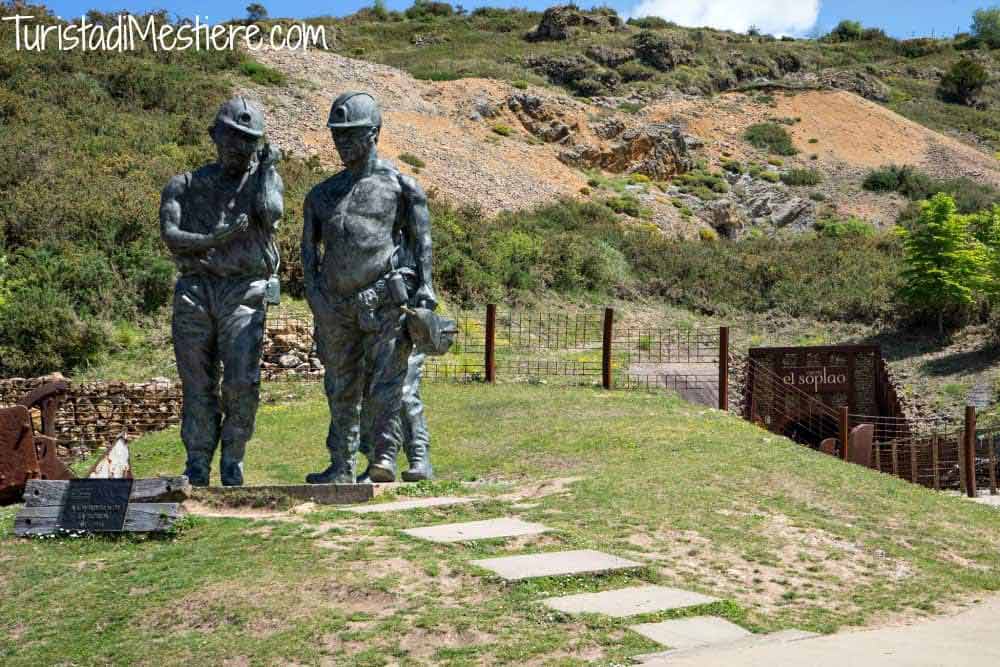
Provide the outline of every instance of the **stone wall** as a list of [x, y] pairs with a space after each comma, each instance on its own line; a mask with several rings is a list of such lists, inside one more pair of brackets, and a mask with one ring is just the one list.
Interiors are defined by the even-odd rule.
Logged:
[[[70, 390], [57, 415], [56, 428], [61, 455], [67, 457], [81, 457], [112, 442], [124, 431], [130, 439], [149, 432], [161, 430], [179, 423], [182, 400], [180, 386], [164, 378], [158, 378], [146, 383], [102, 382], [68, 382]], [[0, 407], [13, 405], [38, 386], [56, 380], [66, 380], [60, 374], [33, 379], [13, 378], [0, 380]]]

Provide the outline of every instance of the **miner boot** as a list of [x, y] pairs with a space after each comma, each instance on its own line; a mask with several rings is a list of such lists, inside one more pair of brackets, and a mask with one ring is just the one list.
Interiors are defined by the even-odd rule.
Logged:
[[308, 484], [350, 484], [355, 483], [353, 472], [349, 469], [345, 470], [338, 466], [332, 464], [322, 472], [310, 473], [305, 477]]
[[199, 460], [193, 460], [189, 459], [186, 464], [184, 475], [188, 480], [191, 486], [200, 487], [205, 487], [209, 486], [210, 478], [210, 465], [206, 462]]
[[242, 461], [233, 462], [231, 461], [223, 461], [220, 466], [220, 471], [221, 481], [224, 486], [243, 486], [243, 465]]
[[362, 473], [357, 476], [355, 483], [360, 484], [372, 484], [371, 474], [370, 476], [371, 469], [369, 465]]
[[423, 442], [411, 442], [406, 448], [407, 457], [409, 464], [409, 469], [401, 473], [402, 479], [407, 482], [415, 482], [433, 479], [433, 469], [430, 461], [429, 448], [429, 443]]
[[372, 482], [381, 483], [390, 483], [395, 481], [396, 473], [396, 459], [398, 447], [397, 443], [385, 443], [381, 446], [377, 447], [372, 461], [369, 466], [367, 472]]

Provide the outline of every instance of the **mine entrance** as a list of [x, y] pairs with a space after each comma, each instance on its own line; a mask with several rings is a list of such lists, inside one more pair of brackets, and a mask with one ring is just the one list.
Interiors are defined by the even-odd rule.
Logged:
[[840, 415], [845, 407], [852, 421], [862, 418], [879, 428], [883, 418], [905, 418], [879, 345], [847, 345], [842, 346], [750, 348], [746, 377], [744, 416], [774, 432], [815, 448], [825, 439], [838, 436]]

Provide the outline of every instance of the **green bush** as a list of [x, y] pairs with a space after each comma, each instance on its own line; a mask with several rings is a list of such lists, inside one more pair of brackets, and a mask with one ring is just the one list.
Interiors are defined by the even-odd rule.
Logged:
[[240, 64], [240, 72], [255, 82], [262, 85], [282, 85], [286, 83], [287, 77], [281, 72], [253, 60], [247, 59]]
[[408, 19], [426, 21], [439, 17], [447, 17], [451, 16], [455, 13], [454, 8], [449, 3], [430, 0], [415, 0], [414, 4], [405, 10], [404, 14]]
[[632, 25], [644, 30], [664, 29], [673, 26], [674, 24], [660, 17], [654, 16], [648, 16], [644, 17], [638, 17], [628, 18], [627, 24]]
[[786, 185], [793, 186], [812, 186], [817, 185], [823, 180], [821, 175], [816, 169], [793, 169], [781, 175], [781, 179]]
[[997, 48], [1000, 44], [1000, 7], [993, 6], [989, 8], [981, 8], [974, 12], [972, 24], [972, 33], [979, 40], [985, 43], [992, 48]]
[[398, 156], [399, 160], [415, 168], [420, 169], [424, 168], [426, 166], [425, 162], [415, 155], [408, 153], [403, 153]]
[[496, 124], [491, 128], [493, 132], [501, 136], [506, 137], [510, 136], [513, 132], [512, 128], [504, 124]]
[[970, 106], [974, 105], [979, 94], [989, 81], [989, 75], [985, 68], [977, 62], [967, 58], [963, 58], [953, 65], [950, 69], [941, 79], [938, 91], [939, 96], [945, 101]]
[[746, 130], [744, 137], [750, 144], [757, 148], [778, 155], [790, 156], [798, 153], [793, 144], [791, 137], [785, 128], [775, 123], [764, 123], [751, 126]]
[[863, 220], [853, 217], [845, 220], [838, 220], [821, 219], [817, 221], [815, 228], [820, 235], [827, 238], [846, 238], [873, 237], [876, 232], [875, 228], [869, 223]]
[[850, 20], [843, 20], [828, 34], [827, 39], [830, 41], [838, 42], [857, 41], [862, 39], [864, 35], [864, 30], [861, 22]]

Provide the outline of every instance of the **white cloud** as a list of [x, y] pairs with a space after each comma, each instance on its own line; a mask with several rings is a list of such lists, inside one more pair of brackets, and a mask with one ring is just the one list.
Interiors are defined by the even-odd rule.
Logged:
[[820, 0], [642, 0], [629, 14], [634, 17], [657, 16], [684, 26], [709, 27], [744, 32], [752, 25], [757, 26], [762, 32], [777, 35], [802, 35], [816, 24], [820, 8]]

